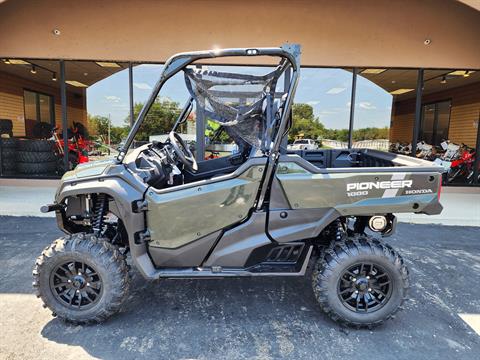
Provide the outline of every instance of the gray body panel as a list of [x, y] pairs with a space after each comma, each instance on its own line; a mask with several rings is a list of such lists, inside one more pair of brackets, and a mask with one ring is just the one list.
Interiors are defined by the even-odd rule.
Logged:
[[[356, 167], [335, 169], [323, 169], [315, 167], [307, 161], [296, 155], [280, 156], [279, 164], [275, 175], [278, 180], [281, 191], [272, 192], [272, 204], [285, 202], [284, 197], [292, 209], [305, 209], [334, 208], [344, 215], [370, 215], [391, 212], [425, 212], [429, 214], [435, 214], [440, 212], [442, 208], [438, 201], [438, 193], [441, 181], [441, 168], [434, 166], [429, 162], [418, 160], [418, 164], [423, 166], [399, 166], [367, 168]], [[439, 207], [435, 210], [430, 207], [436, 201]], [[397, 160], [405, 161], [405, 157], [394, 156]], [[379, 156], [385, 156], [380, 152], [375, 153]]]
[[217, 231], [176, 249], [169, 249], [153, 246], [149, 246], [149, 253], [154, 262], [157, 267], [196, 267], [201, 266], [207, 254], [221, 235], [221, 231]]
[[[143, 199], [144, 193], [147, 187], [142, 180], [122, 164], [118, 164], [105, 161], [107, 162], [93, 162], [88, 164], [88, 166], [79, 166], [73, 171], [66, 173], [62, 179], [62, 183], [57, 191], [55, 198], [55, 202], [59, 204], [63, 203], [68, 197], [85, 194], [100, 193], [105, 193], [112, 197], [115, 201], [119, 216], [122, 220], [128, 235], [130, 251], [135, 264], [144, 277], [149, 278], [153, 277], [156, 271], [155, 267], [150, 258], [147, 252], [147, 245], [143, 243], [138, 244], [134, 242], [135, 233], [140, 232], [145, 230], [145, 219], [143, 213], [132, 213], [132, 202]], [[63, 215], [61, 211], [56, 211], [58, 225], [63, 229]]]
[[151, 236], [150, 247], [177, 248], [196, 240], [208, 234], [226, 228], [247, 218], [254, 205], [263, 175], [266, 159], [250, 159], [233, 174], [212, 179], [208, 181], [200, 181], [180, 186], [173, 191], [157, 190], [149, 187], [146, 197], [148, 204], [148, 210], [146, 216], [147, 226]]
[[225, 232], [219, 241], [212, 253], [203, 265], [208, 266], [243, 267], [244, 266], [251, 252], [258, 247], [271, 244], [272, 243], [265, 233], [266, 212], [255, 213], [251, 215], [249, 220]]

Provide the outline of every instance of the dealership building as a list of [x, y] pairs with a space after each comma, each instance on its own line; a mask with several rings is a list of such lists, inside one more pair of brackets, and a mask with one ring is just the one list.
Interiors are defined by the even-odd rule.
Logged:
[[[338, 116], [339, 126], [352, 130], [375, 126], [375, 120], [369, 121], [367, 111], [381, 106], [375, 103], [374, 94], [383, 93], [388, 109], [381, 122], [388, 124], [390, 143], [411, 143], [414, 149], [419, 140], [437, 147], [446, 140], [479, 151], [480, 87], [480, 3], [475, 0], [451, 0], [357, 1], [353, 0], [331, 1], [289, 1], [277, 0], [230, 2], [212, 0], [172, 2], [162, 1], [65, 2], [57, 0], [29, 1], [0, 0], [0, 128], [3, 144], [7, 138], [38, 139], [38, 123], [44, 123], [58, 128], [58, 137], [67, 136], [65, 129], [79, 123], [88, 127], [87, 114], [91, 114], [88, 89], [115, 76], [122, 76], [122, 90], [128, 99], [126, 114], [133, 118], [133, 107], [136, 100], [136, 71], [145, 65], [162, 64], [174, 53], [215, 48], [279, 46], [286, 43], [299, 43], [302, 47], [303, 77], [326, 75], [340, 79], [342, 84], [325, 92], [346, 104], [346, 111], [325, 111], [320, 103], [317, 110], [321, 120], [323, 116]], [[44, 172], [21, 171], [11, 150], [2, 145], [0, 173], [1, 177], [59, 177], [61, 172], [52, 168]], [[57, 154], [68, 167], [68, 150], [64, 141]], [[302, 79], [298, 89], [306, 97], [323, 90], [302, 88]], [[269, 63], [235, 64], [238, 65], [265, 65]], [[478, 156], [474, 168], [478, 172]]]

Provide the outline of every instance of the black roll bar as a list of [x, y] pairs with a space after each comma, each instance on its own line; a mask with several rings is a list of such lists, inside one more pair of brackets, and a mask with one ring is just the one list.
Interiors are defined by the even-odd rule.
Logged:
[[[224, 57], [255, 56], [269, 56], [286, 58], [291, 64], [293, 71], [292, 79], [287, 97], [285, 110], [282, 117], [278, 134], [282, 134], [286, 127], [286, 122], [293, 99], [293, 93], [294, 93], [298, 82], [300, 65], [300, 45], [288, 44], [281, 47], [267, 48], [240, 48], [213, 50], [182, 53], [172, 56], [166, 63], [163, 71], [159, 79], [155, 85], [150, 96], [140, 112], [127, 137], [125, 143], [119, 151], [117, 158], [118, 163], [122, 162], [138, 131], [165, 82], [184, 68], [194, 62], [201, 59], [210, 59]], [[281, 136], [277, 136], [272, 149], [271, 153], [277, 153], [280, 145]]]

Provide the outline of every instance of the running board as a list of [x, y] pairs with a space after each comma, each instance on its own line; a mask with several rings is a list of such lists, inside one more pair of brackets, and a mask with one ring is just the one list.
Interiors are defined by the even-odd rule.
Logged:
[[311, 245], [310, 247], [299, 272], [253, 272], [243, 269], [223, 268], [219, 266], [214, 266], [206, 268], [165, 268], [156, 270], [152, 277], [153, 279], [164, 278], [214, 278], [237, 277], [244, 277], [275, 276], [304, 276], [306, 272], [313, 248]]

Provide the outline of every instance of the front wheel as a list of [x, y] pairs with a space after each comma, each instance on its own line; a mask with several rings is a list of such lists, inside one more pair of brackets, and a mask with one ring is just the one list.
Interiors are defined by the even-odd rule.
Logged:
[[323, 257], [318, 259], [312, 277], [312, 283], [314, 294], [322, 309], [331, 319], [347, 325], [358, 327], [369, 327], [378, 325], [390, 318], [399, 310], [406, 297], [409, 284], [408, 277], [408, 270], [402, 258], [392, 247], [373, 237], [363, 236], [348, 237], [344, 240], [332, 244], [324, 253]]
[[44, 303], [55, 315], [64, 320], [78, 324], [95, 323], [102, 322], [115, 313], [119, 311], [128, 294], [129, 282], [128, 267], [124, 255], [119, 252], [118, 248], [110, 243], [91, 234], [78, 233], [58, 239], [45, 249], [37, 259], [33, 272], [34, 281], [33, 285], [37, 293]]

